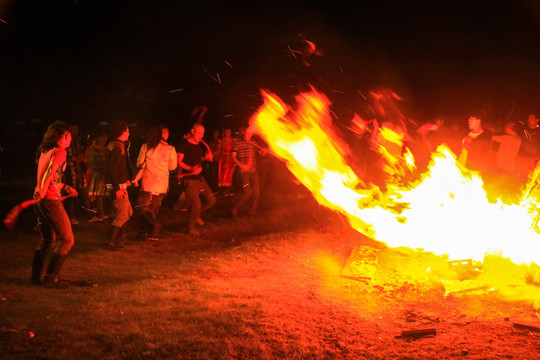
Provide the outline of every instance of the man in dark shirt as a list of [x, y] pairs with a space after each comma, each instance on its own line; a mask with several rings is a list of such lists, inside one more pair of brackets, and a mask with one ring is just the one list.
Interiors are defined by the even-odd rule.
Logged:
[[117, 120], [111, 123], [111, 134], [113, 138], [107, 146], [105, 155], [107, 183], [111, 185], [114, 195], [115, 218], [113, 220], [109, 230], [108, 239], [106, 244], [107, 248], [112, 250], [123, 249], [122, 242], [126, 236], [127, 230], [126, 223], [131, 217], [133, 213], [132, 207], [129, 200], [127, 188], [131, 185], [132, 173], [131, 164], [129, 154], [129, 129], [126, 121]]
[[488, 175], [493, 169], [492, 139], [493, 134], [490, 130], [482, 128], [482, 120], [480, 116], [469, 116], [468, 123], [470, 131], [463, 139], [462, 144], [462, 150], [460, 156], [460, 160], [469, 170], [479, 171], [484, 175]]
[[535, 168], [537, 162], [540, 157], [540, 129], [538, 126], [539, 119], [534, 114], [530, 114], [528, 117], [526, 126], [521, 130], [519, 134], [521, 138], [521, 144], [515, 164], [515, 170], [521, 182], [523, 183], [527, 181], [529, 173]]
[[[203, 161], [211, 162], [213, 158], [212, 152], [202, 139], [206, 128], [197, 122], [191, 130], [190, 134], [187, 138], [177, 149], [178, 166], [182, 169], [185, 193], [191, 206], [187, 229], [189, 234], [197, 236], [200, 235], [195, 228], [195, 224], [204, 225], [204, 221], [200, 218], [200, 214], [214, 205], [216, 201], [214, 194], [203, 177], [201, 173], [203, 169], [202, 164]], [[201, 202], [200, 195], [205, 199], [204, 206]], [[206, 153], [203, 148], [203, 144], [206, 148]]]

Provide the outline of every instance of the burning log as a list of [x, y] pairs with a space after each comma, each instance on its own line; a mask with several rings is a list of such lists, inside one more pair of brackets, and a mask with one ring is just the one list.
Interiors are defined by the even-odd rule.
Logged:
[[[479, 291], [491, 291], [495, 290], [491, 286], [487, 285], [482, 285], [478, 286], [473, 286], [461, 289], [453, 290], [447, 290], [445, 294], [445, 298], [446, 297], [450, 295], [455, 295], [466, 294]], [[445, 284], [445, 289], [447, 289], [447, 287]]]
[[514, 322], [513, 327], [517, 329], [527, 330], [535, 332], [540, 332], [540, 323], [522, 322]]
[[430, 328], [426, 329], [420, 329], [414, 330], [402, 331], [401, 335], [395, 336], [395, 338], [410, 339], [414, 340], [425, 337], [435, 336], [436, 334], [436, 329]]

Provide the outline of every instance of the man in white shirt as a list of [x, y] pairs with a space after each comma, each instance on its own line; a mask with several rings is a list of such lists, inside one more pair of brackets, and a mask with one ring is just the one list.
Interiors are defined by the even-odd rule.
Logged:
[[148, 130], [146, 142], [141, 147], [137, 161], [137, 168], [140, 169], [135, 180], [137, 182], [141, 179], [142, 183], [137, 202], [138, 207], [143, 219], [143, 223], [139, 232], [139, 236], [144, 239], [156, 240], [160, 230], [161, 226], [157, 220], [157, 216], [163, 199], [169, 189], [169, 172], [176, 169], [177, 165], [177, 154], [175, 148], [167, 143], [169, 136], [169, 129], [164, 125], [157, 125]]

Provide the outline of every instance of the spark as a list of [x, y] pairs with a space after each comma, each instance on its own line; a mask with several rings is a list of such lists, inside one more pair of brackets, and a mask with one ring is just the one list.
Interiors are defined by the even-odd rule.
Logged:
[[218, 81], [220, 85], [222, 84], [221, 81], [219, 74], [220, 73], [216, 73]]
[[291, 53], [294, 59], [296, 60], [297, 58], [294, 52], [289, 45], [287, 47]]
[[8, 24], [7, 21], [4, 20], [0, 18], [0, 21], [6, 24]]
[[335, 118], [336, 120], [340, 118], [334, 113], [336, 112], [332, 111], [331, 111], [331, 113]]
[[359, 89], [356, 89], [359, 95], [360, 94], [364, 100], [368, 100], [367, 99]]
[[204, 68], [204, 72], [216, 82], [218, 82], [216, 78], [210, 74], [206, 68]]
[[332, 92], [341, 94], [345, 94], [344, 93], [343, 91], [335, 90], [333, 88]]
[[180, 92], [178, 91], [183, 91], [183, 89], [181, 88], [178, 89], [170, 90], [169, 93]]
[[224, 61], [229, 67], [233, 68], [233, 67], [228, 61], [224, 60]]
[[341, 73], [343, 73], [344, 72], [341, 66], [338, 66]]
[[224, 116], [226, 118], [232, 117], [235, 115], [233, 114], [229, 114]]

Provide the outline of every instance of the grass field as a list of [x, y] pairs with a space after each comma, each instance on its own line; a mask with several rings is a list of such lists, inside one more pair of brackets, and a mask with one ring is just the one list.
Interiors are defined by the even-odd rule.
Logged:
[[[317, 205], [312, 198], [267, 190], [261, 202], [261, 211], [257, 216], [233, 219], [228, 216], [229, 198], [218, 198], [218, 205], [205, 216], [206, 223], [197, 239], [184, 233], [185, 215], [165, 207], [160, 215], [165, 233], [158, 242], [140, 242], [132, 232], [125, 250], [111, 252], [103, 248], [107, 223], [82, 223], [74, 227], [76, 243], [60, 275], [78, 283], [91, 279], [98, 286], [72, 286], [68, 289], [56, 290], [30, 286], [29, 281], [31, 259], [38, 234], [32, 229], [33, 217], [31, 210], [24, 213], [15, 231], [0, 231], [0, 358], [5, 359], [451, 359], [540, 359], [540, 333], [514, 329], [514, 321], [537, 321], [537, 315], [531, 303], [507, 301], [495, 292], [476, 292], [461, 296], [444, 297], [444, 289], [435, 284], [414, 282], [401, 277], [398, 269], [386, 268], [386, 281], [378, 284], [341, 277], [341, 271], [352, 250], [359, 246], [371, 246], [390, 256], [393, 251], [351, 230], [341, 217]], [[396, 338], [403, 330], [436, 329], [436, 335], [415, 340]]]

